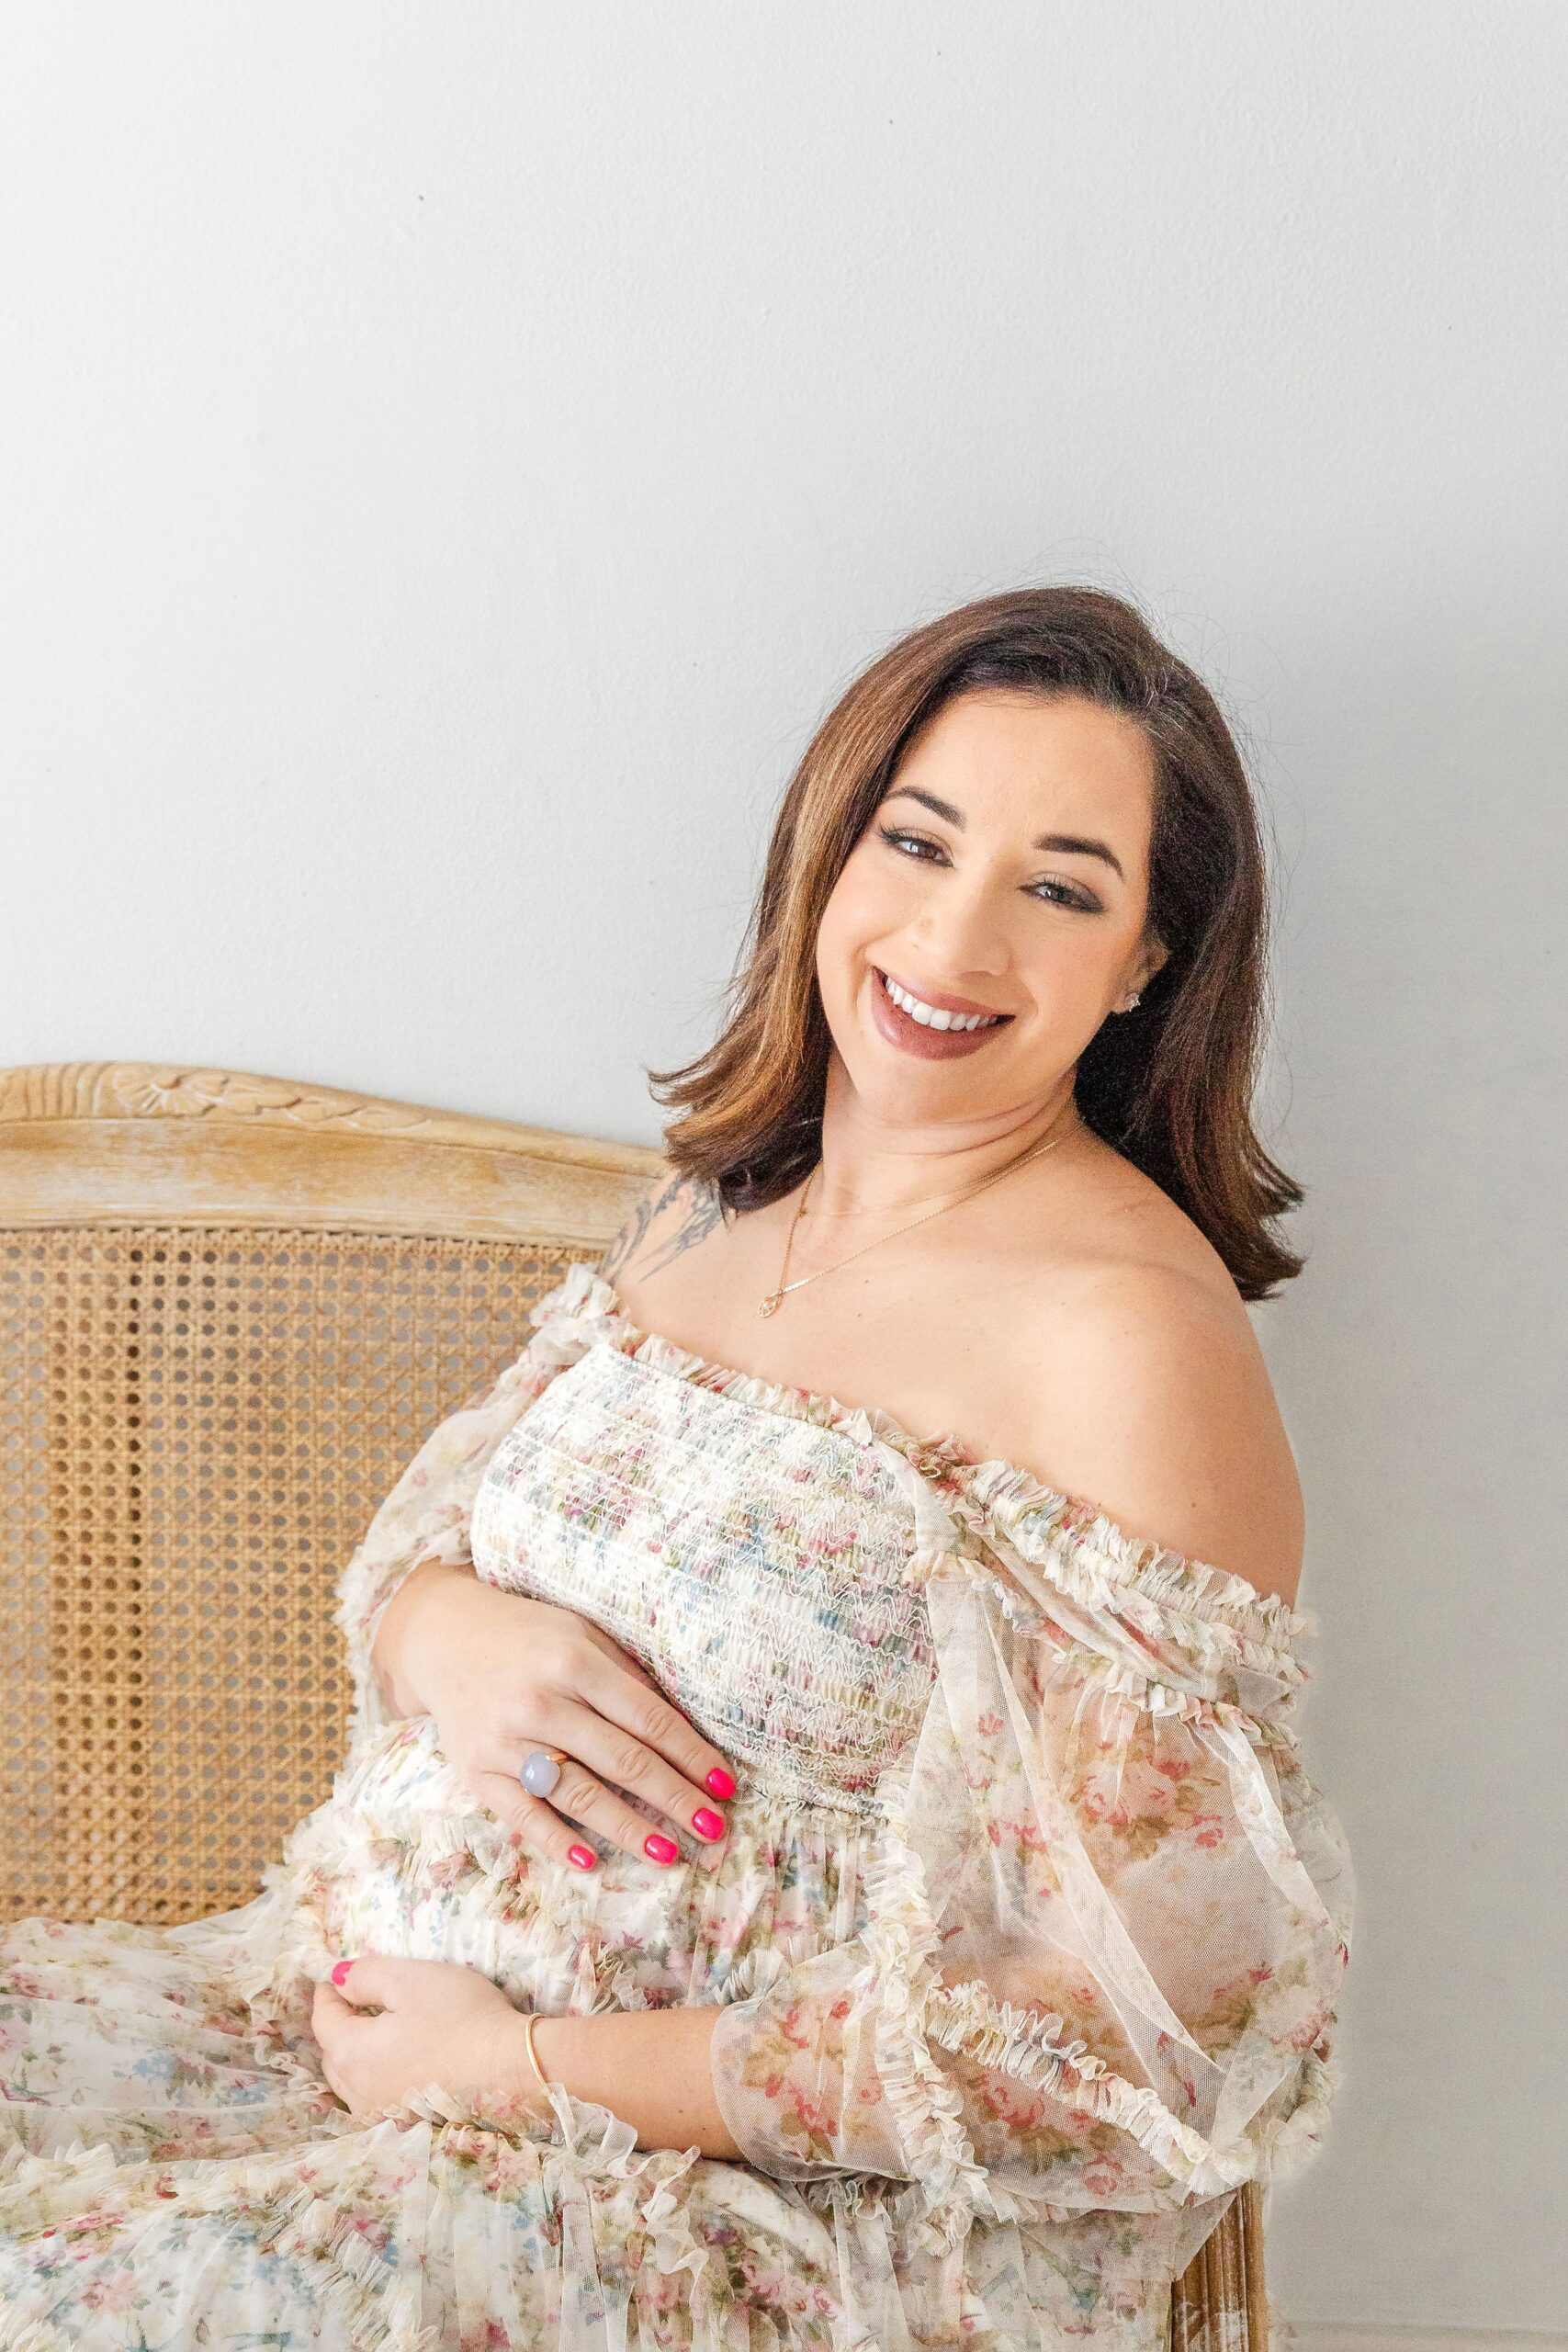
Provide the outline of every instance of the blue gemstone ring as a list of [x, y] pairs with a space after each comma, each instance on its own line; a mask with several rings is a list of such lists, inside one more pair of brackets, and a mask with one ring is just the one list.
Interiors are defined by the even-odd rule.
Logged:
[[555, 1748], [539, 1747], [531, 1751], [525, 1759], [519, 1775], [522, 1784], [528, 1792], [542, 1800], [548, 1799], [558, 1783], [562, 1766], [566, 1760], [564, 1752]]

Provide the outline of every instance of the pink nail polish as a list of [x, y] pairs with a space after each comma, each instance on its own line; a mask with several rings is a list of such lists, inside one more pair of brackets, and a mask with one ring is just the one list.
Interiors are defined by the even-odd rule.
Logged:
[[569, 1859], [579, 1870], [587, 1871], [595, 1867], [596, 1857], [592, 1850], [581, 1845], [573, 1845], [569, 1849]]
[[693, 1815], [693, 1826], [700, 1836], [708, 1840], [719, 1839], [725, 1833], [725, 1824], [719, 1816], [706, 1808], [699, 1808]]
[[672, 1840], [658, 1833], [650, 1833], [645, 1840], [644, 1851], [656, 1862], [665, 1865], [671, 1863], [677, 1859], [678, 1849]]
[[714, 1795], [722, 1800], [727, 1800], [734, 1796], [736, 1784], [731, 1775], [721, 1768], [715, 1768], [706, 1775], [705, 1784]]
[[341, 1987], [353, 1963], [351, 1959], [343, 1959], [334, 1964], [331, 1972], [331, 1979], [334, 1985]]

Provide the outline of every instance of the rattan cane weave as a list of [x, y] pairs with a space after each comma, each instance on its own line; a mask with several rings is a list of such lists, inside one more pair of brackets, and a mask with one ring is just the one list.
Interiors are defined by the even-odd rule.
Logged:
[[[248, 1901], [288, 1826], [328, 1794], [345, 1744], [348, 1688], [331, 1617], [336, 1579], [374, 1510], [425, 1433], [523, 1346], [529, 1307], [574, 1256], [595, 1255], [660, 1162], [653, 1152], [238, 1072], [107, 1062], [0, 1071], [0, 1917], [175, 1924]], [[1260, 2193], [1249, 2184], [1178, 2284], [1170, 2309], [1170, 2352], [1269, 2352]]]
[[328, 1793], [344, 1746], [347, 1690], [331, 1614], [335, 1579], [377, 1505], [428, 1430], [525, 1343], [529, 1306], [558, 1278], [570, 1253], [529, 1245], [355, 1233], [135, 1226], [108, 1231], [9, 1232], [0, 1241], [5, 1348], [0, 1410], [13, 1468], [0, 1509], [6, 1623], [21, 1629], [0, 1749], [7, 1831], [0, 1871], [0, 1905], [9, 1916], [115, 1917], [168, 1925], [247, 1900], [287, 1827]]

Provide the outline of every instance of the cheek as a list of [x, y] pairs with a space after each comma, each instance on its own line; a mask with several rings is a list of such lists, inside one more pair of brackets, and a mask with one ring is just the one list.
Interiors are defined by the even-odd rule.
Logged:
[[852, 992], [860, 976], [867, 947], [888, 937], [904, 918], [904, 897], [897, 886], [900, 877], [888, 874], [884, 864], [866, 855], [863, 846], [851, 854], [825, 909], [818, 933], [818, 972], [825, 1001]]

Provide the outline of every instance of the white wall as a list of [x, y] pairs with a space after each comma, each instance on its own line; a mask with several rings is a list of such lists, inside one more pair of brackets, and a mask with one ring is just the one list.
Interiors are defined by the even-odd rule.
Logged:
[[1032, 579], [1090, 577], [1139, 593], [1247, 729], [1274, 817], [1283, 888], [1274, 1147], [1308, 1186], [1309, 1273], [1259, 1319], [1309, 1492], [1308, 1600], [1325, 1625], [1304, 1730], [1357, 1848], [1363, 1906], [1343, 2042], [1348, 2077], [1330, 2149], [1270, 2216], [1276, 2292], [1297, 2319], [1550, 2328], [1568, 2324], [1551, 2235], [1565, 2185], [1545, 2079], [1562, 1974], [1560, 1684], [1564, 1625], [1560, 1366], [1543, 1326], [1562, 1262], [1565, 374], [1561, 102], [1568, 20], [1562, 6], [1131, 0], [1131, 5], [466, 5], [175, 6], [13, 7], [4, 28], [4, 870], [0, 879], [0, 1061], [138, 1057], [244, 1067], [638, 1139], [657, 1135], [640, 1075], [705, 1038], [775, 795], [819, 711], [891, 635], [972, 594]]

